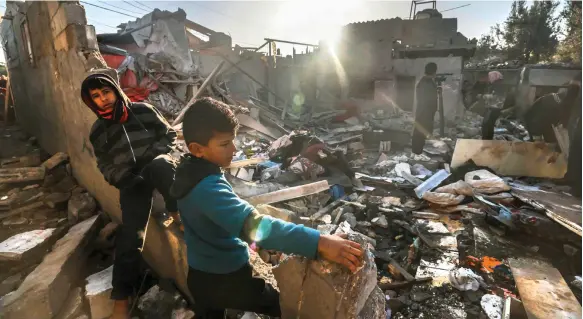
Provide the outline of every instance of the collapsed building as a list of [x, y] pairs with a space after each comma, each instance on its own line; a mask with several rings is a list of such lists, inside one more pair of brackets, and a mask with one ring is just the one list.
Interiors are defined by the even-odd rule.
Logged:
[[461, 86], [463, 66], [466, 60], [474, 54], [475, 44], [469, 43], [467, 38], [457, 31], [457, 18], [444, 18], [436, 9], [427, 9], [416, 13], [414, 19], [408, 20], [397, 18], [352, 23], [342, 28], [340, 39], [327, 50], [322, 50], [325, 54], [325, 60], [334, 61], [328, 58], [331, 52], [337, 56], [337, 61], [343, 67], [347, 84], [342, 88], [338, 88], [337, 64], [329, 62], [322, 67], [322, 87], [331, 89], [336, 86], [335, 92], [342, 96], [375, 100], [378, 104], [413, 112], [415, 84], [423, 74], [424, 66], [431, 61], [438, 65], [438, 73], [443, 89], [443, 105], [446, 118], [453, 119], [456, 114], [460, 116], [461, 106]]
[[[182, 10], [171, 12], [155, 10], [142, 18], [120, 25], [118, 33], [96, 35], [94, 28], [86, 23], [84, 8], [77, 2], [28, 2], [9, 2], [0, 28], [15, 102], [16, 117], [23, 129], [38, 138], [38, 144], [62, 163], [68, 161], [69, 172], [88, 193], [70, 195], [88, 200], [119, 222], [121, 217], [117, 190], [107, 184], [97, 169], [88, 134], [95, 117], [80, 99], [80, 86], [87, 73], [99, 70], [111, 73], [133, 100], [147, 100], [179, 124], [180, 114], [191, 99], [207, 94], [235, 106], [247, 106], [251, 113], [239, 115], [241, 130], [235, 142], [239, 151], [227, 175], [236, 193], [266, 214], [318, 229], [322, 234], [347, 234], [367, 248], [363, 267], [354, 275], [324, 261], [314, 262], [261, 249], [250, 261], [281, 290], [282, 308], [288, 317], [325, 318], [470, 318], [482, 315], [497, 319], [525, 308], [540, 317], [581, 314], [580, 293], [574, 297], [571, 288], [581, 286], [580, 271], [565, 271], [581, 253], [581, 203], [558, 186], [535, 178], [559, 178], [567, 172], [565, 156], [555, 154], [553, 146], [524, 142], [525, 131], [518, 125], [500, 128], [499, 134], [517, 134], [517, 140], [474, 141], [476, 118], [469, 115], [438, 140], [429, 141], [422, 156], [413, 156], [408, 152], [409, 132], [379, 135], [370, 113], [358, 125], [350, 118], [333, 122], [325, 121], [339, 112], [330, 111], [339, 100], [351, 97], [376, 109], [414, 110], [414, 84], [428, 61], [436, 62], [444, 84], [443, 104], [447, 118], [454, 117], [461, 104], [460, 83], [464, 60], [474, 49], [458, 31], [456, 19], [443, 19], [437, 11], [421, 11], [411, 20], [393, 19], [346, 25], [338, 48], [294, 42], [312, 49], [284, 58], [276, 48], [280, 40], [265, 38], [270, 54], [257, 53], [260, 48], [233, 48], [230, 37], [190, 21]], [[307, 103], [316, 106], [314, 130], [325, 143], [342, 151], [366, 186], [362, 189], [352, 188], [344, 176], [319, 176], [317, 182], [303, 176], [315, 174], [301, 164], [286, 171], [263, 156], [273, 141], [305, 123], [299, 116]], [[73, 286], [72, 279], [60, 273], [80, 264], [61, 257], [58, 242], [53, 252], [3, 302], [6, 318], [53, 318], [68, 305], [62, 293]], [[143, 254], [159, 278], [169, 279], [188, 300], [186, 251], [182, 233], [169, 226], [157, 200], [147, 226]], [[86, 279], [103, 279], [98, 295], [88, 295], [93, 319], [108, 311], [107, 275], [111, 266]], [[72, 226], [63, 239], [90, 237], [81, 232], [96, 228], [94, 217]], [[536, 262], [547, 249], [545, 241], [557, 243], [561, 263]], [[7, 190], [5, 175], [0, 175], [0, 208], [5, 209], [5, 200], [21, 190]], [[34, 169], [48, 175], [36, 176], [35, 182], [53, 178], [55, 164]], [[551, 297], [540, 302], [537, 289], [546, 289]], [[7, 214], [24, 215], [11, 206]], [[83, 192], [73, 184], [67, 192]], [[41, 271], [47, 265], [53, 277]], [[505, 236], [519, 229], [518, 237]], [[65, 201], [70, 212], [74, 203]]]

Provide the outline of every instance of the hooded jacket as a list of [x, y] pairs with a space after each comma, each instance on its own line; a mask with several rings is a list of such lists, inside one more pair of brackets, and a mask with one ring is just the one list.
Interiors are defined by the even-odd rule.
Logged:
[[260, 213], [251, 205], [237, 196], [223, 174], [219, 167], [205, 160], [189, 155], [184, 155], [177, 168], [174, 182], [170, 190], [170, 195], [178, 200], [178, 206], [185, 230], [184, 238], [186, 243], [188, 264], [192, 269], [215, 274], [226, 274], [236, 271], [249, 262], [249, 254], [247, 245], [255, 244], [261, 248], [277, 250], [290, 254], [298, 254], [312, 259], [316, 257], [318, 243], [320, 236], [317, 230], [287, 222]]
[[[90, 132], [90, 141], [93, 147], [99, 169], [108, 183], [120, 189], [130, 185], [135, 178], [139, 175], [143, 167], [159, 155], [169, 153], [175, 145], [176, 133], [160, 113], [151, 105], [144, 103], [132, 103], [113, 78], [105, 74], [94, 74], [85, 79], [81, 87], [81, 96], [85, 104], [96, 114], [98, 118], [93, 125]], [[98, 79], [106, 82], [114, 89], [117, 96], [117, 101], [112, 113], [102, 114], [89, 95], [89, 80]]]

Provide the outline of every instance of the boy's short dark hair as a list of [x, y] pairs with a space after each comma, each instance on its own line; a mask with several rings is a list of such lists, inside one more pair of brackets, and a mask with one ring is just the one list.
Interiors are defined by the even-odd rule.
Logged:
[[86, 84], [88, 90], [101, 89], [105, 88], [106, 87], [113, 88], [111, 84], [107, 80], [100, 78], [91, 78], [93, 79], [89, 79]]
[[214, 132], [229, 133], [236, 133], [239, 126], [238, 120], [228, 105], [224, 103], [208, 97], [197, 100], [191, 105], [185, 114], [183, 122], [183, 135], [187, 144], [194, 142], [206, 146], [213, 136]]
[[437, 67], [436, 63], [430, 62], [425, 65], [425, 74], [428, 75], [435, 75], [437, 71]]

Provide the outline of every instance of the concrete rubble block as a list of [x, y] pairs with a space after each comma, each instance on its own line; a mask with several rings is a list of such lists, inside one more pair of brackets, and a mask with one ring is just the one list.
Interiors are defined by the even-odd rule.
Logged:
[[273, 207], [274, 206], [264, 204], [260, 204], [255, 207], [261, 214], [268, 215], [288, 222], [299, 223], [299, 217], [292, 211], [285, 209]]
[[[342, 266], [322, 260], [310, 261], [304, 257], [294, 256], [287, 256], [273, 271], [280, 289], [280, 301], [283, 319], [300, 317], [305, 318], [358, 318], [372, 292], [377, 285], [377, 270], [373, 255], [364, 237], [356, 233], [350, 233], [348, 238], [361, 244], [365, 250], [363, 265], [355, 274], [351, 274], [347, 269]], [[376, 304], [368, 306], [376, 308]], [[384, 296], [382, 300], [384, 309]]]
[[4, 319], [20, 318], [51, 319], [60, 311], [67, 298], [66, 293], [78, 279], [83, 264], [86, 259], [86, 245], [95, 233], [99, 225], [99, 221], [97, 216], [73, 226], [65, 236], [57, 241], [51, 252], [47, 254], [43, 260], [26, 278], [16, 291], [4, 298]]
[[70, 24], [78, 24], [83, 25], [87, 24], [87, 22], [84, 8], [80, 5], [75, 3], [71, 3], [63, 2], [59, 7], [56, 13], [52, 16], [51, 21], [51, 28], [53, 32], [53, 36], [57, 36], [59, 34]]
[[74, 319], [83, 314], [83, 290], [80, 286], [72, 289], [69, 293], [67, 300], [63, 306], [59, 314], [54, 319]]
[[89, 305], [91, 317], [93, 319], [103, 319], [107, 318], [112, 314], [113, 308], [113, 302], [110, 298], [112, 287], [113, 266], [110, 267], [92, 275], [86, 278], [85, 295]]
[[4, 296], [16, 289], [21, 283], [23, 279], [21, 274], [19, 273], [18, 273], [3, 280], [0, 284], [0, 296]]
[[50, 229], [39, 230], [35, 230], [22, 233], [13, 236], [0, 243], [0, 260], [5, 260], [17, 261], [25, 259], [35, 253], [45, 249], [56, 230], [55, 228], [48, 228]]
[[385, 295], [381, 289], [377, 285], [370, 294], [362, 310], [359, 314], [357, 318], [360, 319], [386, 319], [386, 315], [385, 308], [386, 299]]
[[163, 290], [157, 285], [156, 285], [151, 288], [139, 299], [137, 307], [141, 310], [143, 314], [145, 319], [167, 318], [171, 317], [172, 312], [176, 301], [175, 294], [167, 292]]
[[68, 205], [68, 218], [70, 223], [74, 224], [81, 220], [85, 219], [91, 216], [95, 212], [97, 204], [94, 198], [88, 193], [74, 194], [69, 200]]

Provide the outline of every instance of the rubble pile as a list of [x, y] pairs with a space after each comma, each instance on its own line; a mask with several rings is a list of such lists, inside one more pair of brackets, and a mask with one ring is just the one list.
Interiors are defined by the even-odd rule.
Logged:
[[[105, 315], [93, 315], [92, 318], [107, 318], [110, 313], [105, 303], [92, 304], [83, 282], [88, 273], [107, 263], [111, 264], [112, 259], [95, 261], [92, 243], [101, 241], [100, 254], [112, 256], [112, 225], [98, 231], [108, 219], [105, 214], [101, 214], [96, 200], [82, 187], [77, 184], [72, 174], [67, 154], [59, 153], [50, 156], [38, 147], [36, 139], [27, 135], [16, 126], [5, 126], [0, 129], [0, 142], [3, 146], [0, 155], [0, 291], [3, 308], [2, 315], [6, 318], [87, 318], [100, 308]], [[87, 307], [84, 300], [90, 301]]]
[[[368, 280], [378, 287], [370, 291], [364, 282], [355, 286], [366, 291], [351, 299], [353, 305], [364, 306], [355, 310], [345, 309], [337, 298], [343, 294], [345, 287], [334, 285], [335, 280], [342, 277], [334, 267], [321, 261], [309, 262], [303, 258], [283, 255], [279, 252], [259, 250], [259, 255], [264, 262], [271, 264], [281, 292], [282, 309], [288, 316], [327, 317], [326, 311], [348, 318], [494, 318], [511, 306], [515, 314], [529, 305], [520, 303], [522, 294], [509, 258], [570, 259], [571, 268], [555, 263], [570, 285], [571, 296], [581, 296], [576, 277], [580, 275], [569, 254], [581, 254], [579, 231], [566, 232], [547, 206], [537, 202], [533, 194], [522, 196], [521, 191], [550, 192], [563, 199], [570, 197], [563, 187], [537, 177], [509, 177], [496, 173], [497, 167], [514, 168], [493, 162], [490, 167], [479, 165], [470, 158], [459, 164], [459, 139], [480, 135], [478, 121], [464, 121], [477, 130], [465, 132], [462, 125], [446, 137], [427, 141], [423, 155], [412, 154], [407, 144], [392, 143], [391, 147], [379, 140], [372, 140], [366, 135], [375, 132], [367, 121], [365, 125], [349, 123], [312, 128], [314, 134], [345, 154], [364, 187], [355, 187], [345, 182], [338, 173], [316, 175], [311, 178], [290, 168], [285, 170], [277, 163], [264, 159], [246, 166], [246, 175], [231, 169], [231, 179], [243, 178], [249, 185], [260, 186], [270, 180], [278, 182], [284, 190], [293, 188], [300, 196], [281, 197], [257, 208], [262, 213], [315, 228], [324, 233], [349, 233], [365, 242], [374, 258], [364, 264], [374, 261], [376, 276]], [[253, 156], [265, 156], [268, 138], [257, 138], [247, 132], [238, 142], [240, 150], [233, 163], [243, 162]], [[514, 130], [498, 130], [500, 143], [524, 143], [525, 133], [513, 126]], [[302, 196], [300, 189], [326, 180], [330, 186], [319, 193]], [[358, 273], [343, 279], [344, 283], [360, 278]], [[288, 174], [296, 175], [295, 179], [280, 178]], [[549, 240], [562, 249], [551, 249]], [[366, 146], [372, 141], [378, 144], [375, 148]], [[355, 302], [367, 296], [365, 303]]]

